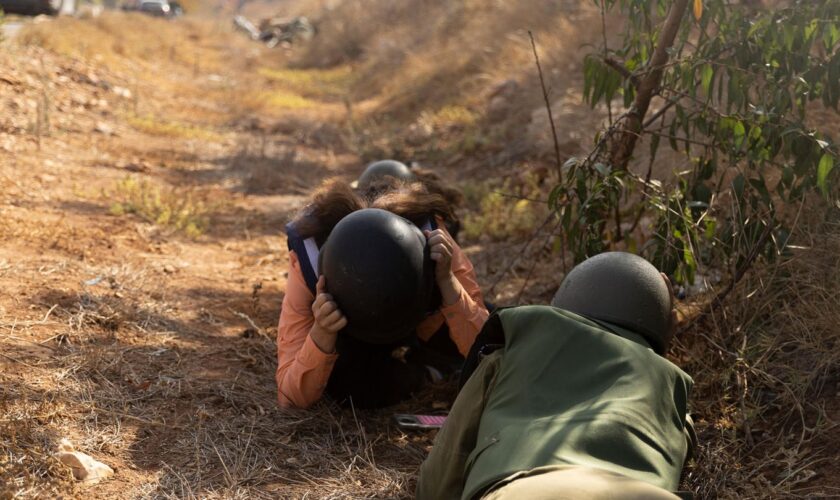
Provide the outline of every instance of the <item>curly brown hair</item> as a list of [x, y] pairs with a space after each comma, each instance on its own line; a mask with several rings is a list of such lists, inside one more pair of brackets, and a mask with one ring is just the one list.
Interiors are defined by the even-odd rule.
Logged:
[[430, 188], [429, 184], [420, 180], [411, 182], [400, 181], [392, 177], [385, 177], [372, 184], [362, 192], [355, 190], [346, 182], [340, 179], [328, 179], [313, 193], [310, 203], [293, 218], [293, 225], [302, 238], [314, 237], [317, 244], [321, 246], [337, 223], [347, 215], [355, 211], [367, 208], [375, 208], [384, 209], [407, 219], [416, 225], [421, 226], [432, 216], [448, 221], [456, 221], [452, 201], [460, 202], [460, 193], [453, 189], [446, 196], [447, 189], [439, 181]]

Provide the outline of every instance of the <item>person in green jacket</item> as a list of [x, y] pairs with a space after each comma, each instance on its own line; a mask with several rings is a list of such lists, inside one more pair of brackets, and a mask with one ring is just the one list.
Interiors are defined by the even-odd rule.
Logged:
[[693, 379], [665, 358], [674, 330], [673, 297], [668, 279], [643, 258], [619, 251], [596, 255], [575, 267], [564, 279], [550, 306], [525, 306], [499, 310], [487, 321], [473, 349], [474, 369], [460, 392], [427, 460], [421, 466], [417, 489], [418, 499], [675, 499], [681, 471], [695, 444], [693, 426], [686, 407]]

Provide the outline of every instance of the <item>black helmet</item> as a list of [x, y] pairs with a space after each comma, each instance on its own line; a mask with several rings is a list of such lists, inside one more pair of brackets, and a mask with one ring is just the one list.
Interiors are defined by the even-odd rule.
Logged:
[[633, 331], [643, 336], [658, 353], [664, 353], [671, 325], [671, 295], [665, 282], [656, 268], [646, 260], [636, 255], [624, 252], [607, 252], [589, 258], [572, 269], [564, 279], [550, 305], [593, 319], [608, 322]]
[[381, 209], [363, 209], [347, 215], [332, 230], [320, 252], [320, 268], [326, 280], [326, 287], [349, 322], [342, 333], [370, 343], [385, 344], [398, 341], [408, 336], [426, 315], [434, 296], [434, 264], [430, 257], [425, 237], [419, 228], [406, 219]]
[[357, 181], [357, 187], [360, 189], [366, 189], [374, 182], [386, 176], [390, 176], [403, 181], [411, 181], [416, 178], [407, 165], [395, 160], [381, 160], [369, 164]]

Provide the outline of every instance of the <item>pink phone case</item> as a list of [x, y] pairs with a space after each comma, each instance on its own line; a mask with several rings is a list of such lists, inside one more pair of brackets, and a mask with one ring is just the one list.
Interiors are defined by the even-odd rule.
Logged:
[[396, 414], [394, 417], [398, 425], [403, 428], [412, 429], [436, 429], [442, 427], [447, 417], [446, 415], [423, 415], [401, 414]]
[[437, 426], [439, 427], [443, 425], [446, 419], [446, 415], [415, 415], [419, 422], [424, 425]]

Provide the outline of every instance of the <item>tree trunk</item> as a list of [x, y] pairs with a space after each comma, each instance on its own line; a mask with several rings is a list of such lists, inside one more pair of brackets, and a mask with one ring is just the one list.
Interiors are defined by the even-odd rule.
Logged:
[[640, 80], [634, 102], [623, 123], [611, 155], [611, 164], [614, 169], [626, 170], [630, 159], [642, 130], [642, 124], [653, 96], [660, 83], [663, 71], [663, 67], [668, 61], [668, 50], [673, 44], [688, 5], [688, 0], [674, 0], [664, 23], [661, 35], [649, 62], [647, 71]]

